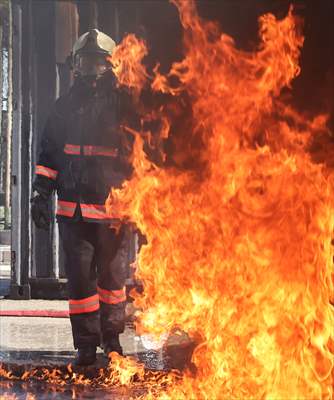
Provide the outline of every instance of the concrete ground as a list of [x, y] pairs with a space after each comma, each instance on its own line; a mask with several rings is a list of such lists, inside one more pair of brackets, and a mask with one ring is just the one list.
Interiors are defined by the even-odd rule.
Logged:
[[[144, 386], [124, 387], [115, 386], [101, 387], [90, 387], [74, 384], [69, 380], [66, 384], [48, 383], [32, 378], [28, 380], [22, 380], [23, 372], [37, 370], [41, 372], [46, 370], [60, 371], [65, 380], [68, 375], [67, 366], [73, 363], [75, 352], [73, 348], [70, 322], [69, 318], [32, 317], [22, 316], [3, 316], [11, 311], [30, 311], [45, 310], [62, 312], [67, 310], [67, 301], [21, 300], [9, 300], [1, 299], [0, 304], [0, 356], [0, 399], [15, 399], [20, 400], [35, 399], [42, 400], [55, 399], [59, 400], [68, 399], [93, 399], [126, 400], [138, 397], [145, 392]], [[128, 323], [125, 331], [120, 338], [124, 353], [135, 358], [144, 365], [146, 370], [163, 371], [173, 369], [181, 370], [191, 365], [190, 359], [194, 346], [186, 334], [169, 337], [163, 348], [148, 336], [137, 336], [132, 324]], [[108, 360], [99, 348], [96, 363], [90, 367], [72, 367], [73, 373], [77, 376], [98, 376], [101, 368], [107, 370]], [[4, 379], [6, 374], [1, 373], [1, 366], [5, 372], [11, 371], [15, 379]]]
[[36, 299], [28, 300], [18, 300], [0, 299], [0, 312], [5, 311], [25, 310], [29, 310], [33, 311], [34, 310], [63, 311], [68, 311], [68, 302], [63, 300], [34, 300]]
[[[4, 316], [5, 312], [16, 311], [36, 311], [40, 310], [57, 311], [66, 311], [68, 307], [67, 301], [43, 300], [11, 300], [1, 299], [0, 304], [0, 337], [0, 363], [9, 364], [18, 364], [23, 365], [28, 364], [37, 366], [49, 364], [56, 365], [66, 365], [74, 360], [75, 353], [72, 342], [70, 318], [58, 318], [27, 316]], [[135, 332], [133, 325], [130, 321], [126, 326], [125, 332], [121, 335], [120, 339], [124, 354], [134, 356], [143, 362], [150, 369], [159, 370], [167, 368], [182, 368], [189, 359], [188, 354], [191, 343], [187, 335], [177, 335], [169, 337], [167, 342], [168, 348], [172, 350], [173, 356], [166, 357], [159, 345], [149, 336], [138, 336]], [[178, 356], [174, 352], [183, 349]], [[102, 358], [102, 350], [98, 349], [100, 353]]]
[[[21, 353], [23, 357], [22, 361], [27, 360], [26, 352], [53, 352], [57, 353], [69, 352], [69, 356], [73, 356], [74, 352], [70, 322], [70, 318], [61, 318], [13, 316], [0, 316], [0, 361], [10, 361], [8, 357], [13, 353], [18, 361], [18, 353]], [[48, 300], [10, 300], [2, 299], [0, 302], [0, 314], [6, 314], [6, 311], [68, 311], [68, 301]], [[124, 334], [121, 335], [121, 343], [125, 354], [131, 354], [144, 350], [135, 334], [133, 327], [128, 325]], [[47, 359], [50, 360], [49, 354]]]

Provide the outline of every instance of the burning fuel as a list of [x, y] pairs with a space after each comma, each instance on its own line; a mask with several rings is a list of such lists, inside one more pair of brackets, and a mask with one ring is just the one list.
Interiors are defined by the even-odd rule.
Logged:
[[139, 363], [133, 358], [120, 356], [116, 353], [112, 353], [112, 360], [106, 368], [102, 368], [98, 370], [95, 368], [74, 368], [70, 365], [57, 368], [48, 368], [48, 367], [24, 370], [22, 366], [17, 366], [14, 371], [10, 371], [5, 367], [0, 365], [0, 375], [1, 379], [0, 384], [0, 399], [9, 399], [12, 392], [12, 398], [16, 398], [12, 391], [15, 386], [20, 389], [27, 387], [26, 392], [49, 394], [55, 391], [61, 399], [61, 394], [70, 391], [74, 394], [72, 398], [80, 398], [80, 395], [91, 395], [92, 390], [96, 390], [94, 398], [108, 398], [108, 392], [111, 398], [137, 399], [146, 397], [147, 393], [158, 393], [172, 380], [176, 381], [180, 380], [180, 374], [178, 371], [160, 372], [145, 370], [144, 365]]
[[[263, 15], [259, 21], [260, 46], [251, 53], [237, 49], [232, 38], [222, 33], [216, 24], [202, 20], [197, 13], [194, 2], [175, 0], [184, 30], [184, 59], [173, 65], [165, 76], [156, 67], [150, 79], [138, 66], [146, 53], [144, 42], [132, 41], [127, 53], [139, 56], [133, 60], [133, 68], [114, 69], [120, 83], [141, 92], [144, 76], [152, 94], [163, 93], [168, 99], [152, 116], [160, 121], [161, 133], [164, 137], [173, 131], [174, 149], [173, 162], [163, 169], [148, 161], [142, 146], [142, 137], [157, 137], [157, 132], [140, 131], [136, 136], [133, 178], [120, 190], [113, 190], [107, 202], [110, 212], [118, 212], [135, 223], [149, 241], [140, 251], [137, 276], [144, 283], [144, 295], [136, 295], [136, 305], [142, 310], [137, 327], [139, 331], [159, 334], [176, 329], [184, 330], [199, 343], [192, 356], [197, 369], [196, 376], [184, 375], [180, 384], [172, 380], [163, 392], [154, 394], [152, 398], [191, 399], [230, 399], [253, 398], [280, 399], [330, 399], [333, 393], [333, 338], [334, 316], [330, 301], [333, 294], [333, 252], [334, 208], [333, 173], [322, 164], [314, 164], [308, 150], [313, 139], [327, 131], [325, 115], [309, 119], [282, 101], [280, 94], [300, 72], [298, 61], [303, 43], [300, 22], [291, 9], [283, 20], [277, 20], [272, 14]], [[142, 127], [153, 114], [142, 114]], [[187, 124], [175, 124], [180, 116], [187, 120]], [[191, 116], [183, 114], [185, 101]]]

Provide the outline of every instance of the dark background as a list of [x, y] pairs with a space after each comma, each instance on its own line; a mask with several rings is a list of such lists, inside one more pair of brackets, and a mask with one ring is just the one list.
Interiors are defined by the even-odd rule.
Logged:
[[[324, 111], [333, 112], [334, 88], [334, 0], [300, 0], [292, 2], [285, 0], [203, 0], [196, 2], [200, 14], [203, 18], [218, 21], [222, 30], [234, 38], [238, 47], [249, 50], [255, 47], [258, 42], [258, 17], [266, 13], [270, 12], [282, 19], [287, 14], [290, 4], [294, 5], [295, 12], [304, 19], [304, 30], [305, 40], [301, 58], [302, 73], [295, 80], [293, 84], [293, 95], [295, 103], [303, 110], [315, 112]], [[126, 33], [133, 32], [147, 40], [150, 50], [150, 54], [145, 62], [153, 66], [156, 61], [160, 62], [164, 71], [168, 69], [171, 63], [181, 57], [182, 49], [181, 37], [182, 31], [175, 6], [166, 0], [126, 1], [116, 2], [112, 0], [99, 0], [98, 5], [98, 25], [101, 30], [115, 37], [115, 31], [110, 18], [114, 5], [118, 3], [120, 12], [119, 33], [116, 39], [120, 40]], [[88, 30], [88, 1], [79, 0], [80, 22], [80, 34]]]

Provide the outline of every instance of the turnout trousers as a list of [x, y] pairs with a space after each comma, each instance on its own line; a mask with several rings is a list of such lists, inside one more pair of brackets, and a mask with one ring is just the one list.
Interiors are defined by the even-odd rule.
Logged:
[[99, 346], [102, 339], [102, 344], [107, 344], [110, 339], [124, 331], [125, 323], [125, 306], [126, 302], [125, 283], [127, 273], [129, 233], [126, 225], [122, 225], [119, 231], [109, 228], [108, 224], [79, 221], [80, 222], [67, 222], [59, 221], [59, 231], [65, 254], [65, 269], [68, 280], [69, 310], [75, 349], [90, 346]]

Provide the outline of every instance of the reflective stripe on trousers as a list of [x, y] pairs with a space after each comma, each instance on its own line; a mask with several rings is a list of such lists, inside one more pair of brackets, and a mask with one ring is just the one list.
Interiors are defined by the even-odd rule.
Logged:
[[108, 290], [97, 287], [97, 289], [99, 296], [101, 302], [108, 304], [117, 304], [125, 301], [126, 299], [126, 293], [125, 288], [118, 290]]
[[[111, 216], [107, 214], [105, 205], [95, 204], [85, 204], [81, 203], [80, 205], [82, 217], [84, 218], [98, 220], [105, 220], [118, 218], [115, 215]], [[57, 210], [55, 214], [68, 217], [73, 217], [77, 204], [76, 202], [65, 201], [63, 200], [57, 200]]]
[[99, 298], [98, 294], [91, 296], [78, 300], [74, 299], [70, 299], [69, 302], [69, 311], [70, 315], [73, 314], [79, 314], [93, 312], [98, 310], [99, 308]]

